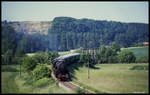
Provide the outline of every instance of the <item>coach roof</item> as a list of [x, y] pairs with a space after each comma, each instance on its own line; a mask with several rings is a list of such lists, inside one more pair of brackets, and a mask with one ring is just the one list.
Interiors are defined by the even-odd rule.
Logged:
[[69, 54], [62, 56], [61, 56], [55, 59], [64, 60], [67, 58], [70, 58], [71, 57], [80, 55], [80, 53], [72, 53], [74, 54]]

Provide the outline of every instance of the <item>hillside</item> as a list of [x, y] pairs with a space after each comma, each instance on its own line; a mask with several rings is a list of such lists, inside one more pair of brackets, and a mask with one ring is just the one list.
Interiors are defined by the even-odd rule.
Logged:
[[140, 23], [127, 23], [112, 21], [85, 19], [77, 19], [69, 17], [57, 17], [52, 21], [52, 25], [50, 30], [49, 31], [49, 35], [51, 35], [53, 40], [56, 42], [53, 45], [56, 50], [68, 50], [81, 47], [86, 48], [97, 48], [101, 45], [110, 45], [114, 42], [116, 42], [122, 46], [122, 47], [135, 46], [140, 44], [145, 41], [148, 41], [149, 35], [149, 33], [148, 24]]
[[[44, 51], [47, 49], [51, 51], [66, 51], [79, 48], [82, 47], [85, 49], [96, 49], [100, 47], [101, 45], [110, 46], [114, 41], [122, 47], [140, 46], [143, 42], [147, 42], [149, 38], [149, 24], [141, 23], [127, 23], [112, 21], [101, 20], [85, 19], [79, 19], [68, 17], [55, 17], [53, 21], [48, 21], [42, 22], [34, 21], [14, 22], [2, 22], [3, 26], [2, 27], [2, 40], [4, 52], [10, 47], [9, 44], [12, 43], [13, 48], [22, 51], [26, 53], [31, 53], [39, 51]], [[11, 27], [13, 27], [15, 31], [17, 34], [13, 33], [11, 31], [12, 35], [8, 36], [6, 36], [10, 34], [10, 31], [14, 30]], [[10, 25], [10, 27], [6, 27], [8, 25]], [[24, 34], [18, 34], [20, 33], [26, 33]], [[16, 46], [14, 46], [14, 43], [16, 43]], [[46, 35], [41, 35], [41, 34], [45, 34]], [[34, 35], [29, 35], [32, 34]]]
[[18, 22], [8, 22], [8, 25], [10, 25], [14, 28], [16, 32], [23, 32], [29, 34], [31, 34], [38, 33], [47, 35], [48, 34], [48, 30], [51, 26], [51, 22], [49, 21], [22, 21]]

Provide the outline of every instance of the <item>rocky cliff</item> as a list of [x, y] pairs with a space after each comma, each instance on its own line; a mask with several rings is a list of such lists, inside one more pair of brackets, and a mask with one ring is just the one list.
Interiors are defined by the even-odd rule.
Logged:
[[51, 22], [49, 21], [23, 21], [19, 22], [9, 22], [8, 24], [12, 26], [12, 28], [13, 26], [17, 33], [18, 32], [23, 32], [29, 34], [33, 34], [38, 33], [47, 35], [48, 34], [48, 30], [51, 26]]

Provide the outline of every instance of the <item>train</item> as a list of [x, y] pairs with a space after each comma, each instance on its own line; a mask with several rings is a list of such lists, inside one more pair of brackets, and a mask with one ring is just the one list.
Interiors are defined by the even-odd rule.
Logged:
[[62, 81], [67, 81], [70, 77], [69, 73], [67, 69], [67, 67], [71, 64], [75, 63], [76, 62], [80, 59], [80, 53], [72, 53], [74, 54], [70, 54], [62, 56], [59, 57], [54, 59], [52, 63], [52, 67], [54, 74], [57, 79], [57, 80]]

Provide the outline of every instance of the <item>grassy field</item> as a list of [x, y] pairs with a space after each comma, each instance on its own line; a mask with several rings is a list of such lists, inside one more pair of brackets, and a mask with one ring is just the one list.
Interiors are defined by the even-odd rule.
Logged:
[[88, 80], [88, 71], [87, 67], [80, 67], [74, 71], [74, 74], [76, 78], [73, 79], [73, 82], [80, 84], [85, 87], [96, 92], [103, 93], [148, 93], [149, 83], [148, 70], [130, 70], [135, 66], [141, 66], [139, 67], [146, 66], [147, 68], [148, 64], [97, 64], [96, 67], [98, 69], [90, 69], [90, 77]]
[[132, 47], [126, 48], [122, 48], [122, 50], [128, 50], [132, 51], [135, 55], [136, 57], [147, 56], [148, 56], [149, 52], [149, 47], [147, 46], [143, 47]]
[[[64, 89], [59, 87], [55, 82], [50, 82], [49, 85], [48, 85], [41, 87], [34, 87], [30, 85], [26, 85], [25, 82], [24, 77], [25, 79], [26, 75], [25, 73], [22, 73], [21, 77], [19, 76], [19, 72], [14, 71], [14, 69], [19, 70], [19, 65], [12, 65], [6, 66], [8, 65], [2, 65], [2, 67], [5, 72], [1, 72], [1, 79], [2, 87], [1, 85], [2, 93], [2, 94], [11, 93], [32, 93], [30, 94], [35, 93], [74, 93], [76, 92], [68, 91], [64, 90]], [[7, 68], [15, 68], [10, 70], [13, 70], [11, 71]]]
[[15, 82], [15, 78], [17, 74], [16, 72], [2, 72], [1, 75], [2, 79], [1, 80], [2, 86], [1, 84], [2, 88], [1, 86], [2, 90], [2, 93], [18, 93], [19, 89], [17, 86], [17, 83]]

